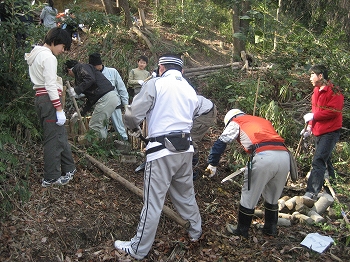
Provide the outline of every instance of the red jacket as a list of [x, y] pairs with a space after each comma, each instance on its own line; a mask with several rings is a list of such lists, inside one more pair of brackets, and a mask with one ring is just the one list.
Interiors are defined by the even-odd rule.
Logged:
[[340, 129], [342, 126], [342, 111], [344, 103], [344, 97], [340, 92], [339, 88], [333, 86], [333, 84], [329, 81], [327, 85], [320, 92], [319, 87], [315, 87], [313, 92], [312, 99], [312, 112], [314, 115], [313, 120], [309, 123], [312, 127], [312, 132], [315, 136], [319, 136], [323, 134], [328, 133]]

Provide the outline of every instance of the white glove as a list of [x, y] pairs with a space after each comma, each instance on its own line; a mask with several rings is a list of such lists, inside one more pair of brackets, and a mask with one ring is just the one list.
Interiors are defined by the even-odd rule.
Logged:
[[65, 113], [62, 109], [62, 111], [56, 111], [56, 116], [57, 120], [56, 124], [60, 126], [64, 125], [66, 121], [66, 118]]
[[307, 130], [303, 129], [301, 130], [300, 135], [303, 135], [305, 139], [306, 138], [308, 137], [311, 136], [312, 132], [311, 130], [311, 126], [308, 125], [306, 129]]
[[78, 114], [76, 111], [71, 117], [70, 121], [74, 123], [76, 123], [78, 119]]
[[209, 177], [213, 177], [216, 173], [217, 167], [213, 166], [209, 164], [205, 170], [205, 172], [209, 174]]
[[126, 110], [127, 109], [129, 105], [124, 105], [124, 109]]
[[138, 84], [143, 85], [144, 81], [142, 80], [138, 80]]
[[75, 97], [76, 99], [77, 95], [73, 87], [70, 87], [68, 90], [68, 92], [71, 97]]
[[304, 118], [305, 122], [306, 123], [312, 120], [313, 120], [314, 114], [312, 113], [309, 113], [305, 114], [303, 118]]
[[139, 137], [141, 133], [141, 130], [139, 126], [138, 128], [136, 128], [132, 130], [128, 130], [128, 134], [131, 136], [135, 137]]
[[156, 77], [157, 76], [156, 72], [152, 72], [152, 77]]

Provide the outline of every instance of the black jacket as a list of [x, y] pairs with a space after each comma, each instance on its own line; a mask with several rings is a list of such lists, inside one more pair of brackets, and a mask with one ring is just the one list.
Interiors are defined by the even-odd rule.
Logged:
[[75, 91], [77, 95], [82, 93], [87, 97], [87, 101], [81, 113], [82, 115], [86, 115], [87, 112], [90, 111], [94, 104], [103, 96], [109, 92], [115, 89], [107, 78], [99, 71], [93, 66], [89, 64], [76, 64], [72, 70], [75, 76]]

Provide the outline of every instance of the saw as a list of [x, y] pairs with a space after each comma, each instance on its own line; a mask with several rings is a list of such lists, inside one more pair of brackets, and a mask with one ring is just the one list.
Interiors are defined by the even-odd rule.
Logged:
[[232, 177], [233, 178], [239, 175], [244, 172], [246, 168], [244, 167], [242, 168], [241, 168], [228, 176], [223, 179], [222, 179], [221, 183], [224, 183], [226, 181], [232, 181]]

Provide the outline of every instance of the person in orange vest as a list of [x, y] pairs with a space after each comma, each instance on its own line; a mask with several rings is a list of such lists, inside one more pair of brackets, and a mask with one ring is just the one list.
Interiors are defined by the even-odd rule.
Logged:
[[227, 223], [226, 228], [229, 233], [247, 238], [253, 215], [260, 196], [264, 197], [265, 217], [265, 222], [262, 230], [264, 234], [272, 236], [277, 236], [278, 206], [278, 200], [282, 193], [290, 167], [290, 159], [288, 151], [284, 144], [284, 139], [280, 137], [273, 127], [270, 121], [263, 118], [246, 114], [238, 109], [233, 109], [228, 111], [224, 119], [225, 129], [212, 147], [208, 159], [208, 165], [205, 172], [209, 173], [209, 177], [213, 177], [216, 173], [217, 168], [221, 156], [224, 152], [228, 144], [236, 140], [240, 143], [243, 148], [250, 156], [248, 164], [244, 174], [244, 183], [242, 188], [237, 227]]

